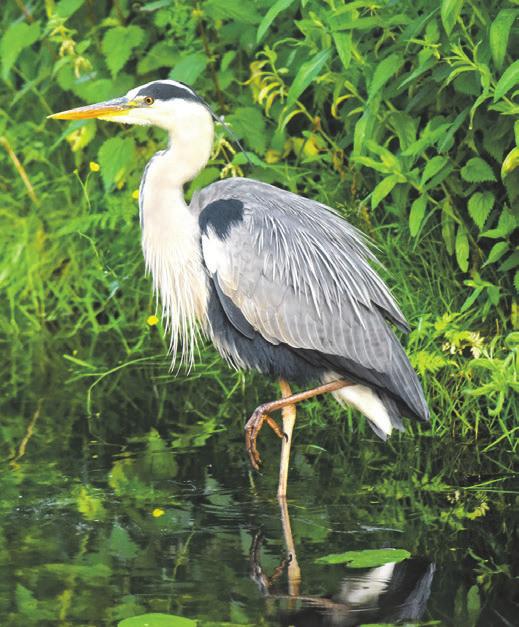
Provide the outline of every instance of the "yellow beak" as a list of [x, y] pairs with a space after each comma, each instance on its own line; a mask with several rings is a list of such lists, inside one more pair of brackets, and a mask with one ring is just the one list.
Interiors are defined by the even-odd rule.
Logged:
[[76, 108], [60, 112], [47, 116], [47, 118], [68, 120], [89, 119], [99, 118], [109, 120], [120, 115], [124, 115], [128, 110], [135, 106], [130, 103], [127, 98], [123, 97], [91, 105]]

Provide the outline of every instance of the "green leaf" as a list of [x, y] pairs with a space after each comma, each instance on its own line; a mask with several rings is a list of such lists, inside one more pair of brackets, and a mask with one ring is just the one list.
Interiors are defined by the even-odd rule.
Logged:
[[230, 50], [226, 52], [225, 53], [222, 57], [220, 68], [221, 72], [227, 70], [232, 62], [236, 57], [237, 53], [235, 50]]
[[507, 272], [510, 270], [519, 266], [519, 250], [515, 250], [499, 267], [500, 272]]
[[519, 270], [515, 272], [514, 279], [514, 285], [516, 292], [518, 292], [519, 294]]
[[107, 66], [111, 72], [113, 78], [116, 76], [130, 58], [132, 50], [138, 46], [142, 41], [144, 37], [144, 31], [139, 27], [135, 25], [131, 25], [127, 27], [119, 26], [107, 30], [102, 41], [102, 51], [104, 55]]
[[171, 0], [151, 0], [140, 6], [139, 7], [139, 11], [146, 12], [153, 12], [157, 11], [162, 8], [167, 8], [171, 7]]
[[347, 70], [350, 66], [352, 54], [352, 37], [351, 32], [333, 32], [332, 35], [336, 50], [341, 61], [343, 66], [343, 69]]
[[445, 200], [443, 204], [441, 218], [441, 230], [448, 254], [451, 255], [454, 253], [455, 243], [455, 222], [452, 216], [452, 209], [448, 200]]
[[459, 267], [464, 272], [468, 271], [469, 251], [469, 243], [466, 229], [463, 225], [459, 225], [457, 231], [455, 245], [455, 249], [456, 257]]
[[178, 466], [175, 457], [174, 452], [164, 440], [156, 429], [152, 428], [145, 438], [147, 442], [145, 453], [143, 459], [143, 466], [146, 468], [148, 475], [156, 480], [160, 479], [165, 480], [169, 479], [175, 476], [178, 470]]
[[215, 20], [221, 19], [224, 20], [230, 20], [234, 22], [240, 22], [244, 24], [255, 25], [260, 23], [262, 19], [261, 15], [257, 10], [252, 3], [241, 0], [207, 0], [203, 6], [204, 12], [210, 17]]
[[380, 566], [389, 563], [396, 563], [408, 559], [411, 555], [407, 550], [401, 549], [369, 549], [358, 551], [349, 551], [338, 554], [331, 554], [315, 559], [316, 563], [325, 564], [345, 564], [351, 568], [371, 568]]
[[516, 85], [519, 81], [519, 60], [516, 60], [504, 71], [495, 88], [493, 101], [495, 102], [506, 95], [510, 89]]
[[301, 66], [289, 90], [286, 104], [287, 108], [291, 107], [319, 73], [331, 55], [331, 49], [325, 49], [320, 52]]
[[440, 155], [435, 156], [427, 162], [423, 171], [421, 182], [422, 186], [429, 180], [435, 176], [448, 162], [448, 158]]
[[493, 193], [489, 191], [482, 192], [477, 192], [472, 195], [468, 202], [468, 210], [471, 217], [480, 230], [482, 230], [494, 204], [495, 198]]
[[506, 237], [513, 232], [518, 225], [519, 221], [519, 217], [517, 217], [506, 208], [500, 213], [500, 215], [497, 227], [484, 232], [479, 235], [482, 237], [486, 237], [494, 239]]
[[139, 551], [139, 547], [130, 537], [127, 531], [117, 523], [115, 523], [112, 529], [109, 540], [109, 552], [120, 559], [129, 560], [135, 558]]
[[427, 203], [427, 198], [426, 193], [416, 198], [412, 204], [409, 216], [409, 221], [410, 233], [414, 238], [418, 233], [425, 215]]
[[490, 27], [489, 35], [490, 47], [493, 60], [497, 69], [501, 69], [503, 64], [509, 39], [510, 31], [513, 24], [519, 12], [517, 9], [509, 9], [501, 9]]
[[401, 150], [404, 150], [412, 144], [416, 139], [416, 134], [418, 122], [414, 117], [405, 112], [397, 111], [391, 114], [390, 119], [392, 125], [398, 136]]
[[398, 87], [401, 89], [409, 83], [413, 82], [423, 74], [436, 65], [437, 61], [434, 57], [430, 57], [422, 63], [412, 72], [403, 80], [400, 83]]
[[197, 627], [197, 621], [178, 616], [158, 613], [149, 613], [124, 619], [118, 623], [118, 627]]
[[178, 58], [178, 54], [173, 46], [169, 43], [165, 41], [160, 41], [153, 46], [147, 53], [146, 55], [140, 58], [137, 67], [138, 74], [146, 74], [163, 67], [173, 67]]
[[82, 486], [77, 494], [76, 499], [78, 511], [88, 520], [100, 520], [104, 519], [106, 515], [106, 511], [103, 504], [102, 498], [92, 489]]
[[481, 604], [480, 599], [479, 590], [477, 585], [473, 585], [469, 590], [467, 594], [467, 611], [470, 625], [476, 625], [481, 609]]
[[395, 75], [403, 64], [403, 59], [399, 54], [393, 53], [384, 59], [377, 65], [368, 89], [368, 96], [370, 101], [383, 88], [387, 81]]
[[448, 36], [453, 29], [460, 14], [463, 6], [464, 0], [442, 0], [441, 9], [441, 19], [445, 30]]
[[410, 18], [404, 14], [399, 14], [391, 16], [382, 16], [384, 17], [375, 16], [360, 18], [352, 14], [350, 6], [345, 6], [346, 12], [342, 14], [338, 11], [333, 15], [329, 17], [328, 21], [330, 26], [333, 31], [348, 30], [371, 31], [377, 28], [389, 28], [392, 26], [406, 25], [410, 22]]
[[443, 136], [438, 143], [438, 151], [443, 152], [450, 149], [453, 142], [454, 136], [457, 131], [463, 123], [468, 114], [469, 113], [467, 109], [463, 109], [457, 116]]
[[34, 22], [29, 25], [24, 22], [15, 22], [8, 27], [3, 36], [0, 43], [0, 54], [2, 61], [2, 79], [7, 80], [9, 72], [16, 62], [21, 52], [26, 48], [30, 46], [37, 41], [40, 35], [40, 27], [39, 22]]
[[42, 618], [38, 616], [38, 602], [31, 590], [18, 583], [17, 582], [15, 590], [15, 598], [17, 607], [20, 613], [26, 616], [26, 617], [31, 616], [35, 618]]
[[92, 560], [92, 563], [70, 563], [66, 562], [62, 563], [47, 563], [41, 566], [46, 571], [50, 574], [63, 579], [71, 577], [77, 578], [84, 582], [98, 581], [100, 585], [105, 585], [106, 581], [112, 574], [112, 568], [98, 561]]
[[201, 189], [206, 186], [220, 178], [220, 169], [216, 167], [207, 167], [201, 170], [201, 171], [189, 185], [187, 196], [190, 199], [195, 191]]
[[381, 162], [375, 160], [369, 157], [363, 156], [359, 156], [357, 157], [352, 157], [349, 159], [353, 162], [358, 163], [365, 166], [373, 169], [384, 174], [389, 174], [390, 172], [387, 166]]
[[232, 159], [232, 163], [238, 165], [255, 165], [259, 167], [265, 168], [269, 165], [254, 153], [249, 151], [245, 151], [236, 153]]
[[461, 176], [466, 182], [477, 183], [487, 181], [496, 181], [496, 178], [489, 164], [480, 157], [474, 157], [469, 160], [461, 170]]
[[507, 252], [508, 252], [510, 248], [509, 243], [505, 241], [502, 241], [495, 244], [492, 248], [489, 254], [487, 259], [483, 265], [483, 267], [496, 262]]
[[391, 192], [394, 187], [399, 181], [399, 177], [395, 175], [391, 175], [386, 177], [381, 181], [377, 185], [373, 191], [371, 198], [371, 205], [374, 210], [382, 200]]
[[363, 113], [357, 121], [353, 134], [353, 156], [357, 156], [363, 152], [366, 144], [372, 137], [375, 126], [377, 123], [377, 112], [380, 105], [380, 96], [372, 102], [367, 103]]
[[83, 81], [74, 82], [72, 88], [75, 94], [76, 94], [87, 103], [103, 101], [104, 100], [117, 97], [125, 93], [130, 89], [135, 86], [135, 78], [122, 72], [115, 79], [105, 78], [100, 79], [94, 78], [90, 81], [90, 77]]
[[502, 164], [501, 171], [501, 177], [502, 179], [519, 166], [519, 147], [515, 147], [508, 153], [504, 160]]
[[133, 162], [135, 150], [133, 140], [129, 138], [124, 138], [120, 136], [116, 136], [106, 140], [101, 147], [98, 153], [98, 161], [101, 167], [101, 174], [106, 188], [121, 182], [130, 166]]
[[[483, 291], [484, 287], [478, 287], [472, 291], [472, 292], [468, 297], [463, 304], [460, 309], [460, 313], [463, 313], [469, 309], [474, 303]], [[464, 283], [467, 284], [467, 282]]]
[[443, 138], [444, 138], [445, 134], [451, 127], [451, 123], [445, 123], [432, 130], [429, 128], [424, 129], [420, 138], [415, 141], [402, 152], [402, 156], [417, 156], [427, 148]]
[[59, 17], [63, 18], [67, 18], [74, 14], [85, 2], [85, 0], [60, 0], [56, 6], [56, 13]]
[[383, 146], [379, 145], [376, 141], [368, 140], [366, 143], [366, 147], [380, 157], [382, 162], [384, 166], [395, 173], [400, 172], [400, 164], [398, 158], [389, 150]]
[[268, 137], [266, 131], [265, 121], [261, 110], [256, 107], [237, 107], [226, 119], [239, 139], [244, 138], [248, 147], [260, 154], [264, 154], [266, 150]]
[[263, 37], [270, 27], [273, 22], [280, 13], [288, 8], [295, 0], [277, 0], [270, 8], [265, 15], [262, 20], [258, 28], [256, 39], [256, 43], [259, 43]]
[[509, 235], [519, 226], [519, 213], [516, 212], [512, 213], [509, 208], [505, 208], [501, 213], [499, 219], [497, 228], [502, 234], [503, 238]]
[[184, 56], [180, 62], [176, 64], [172, 71], [170, 73], [170, 77], [176, 80], [190, 84], [194, 84], [198, 78], [204, 71], [208, 63], [208, 59], [204, 53], [198, 52]]

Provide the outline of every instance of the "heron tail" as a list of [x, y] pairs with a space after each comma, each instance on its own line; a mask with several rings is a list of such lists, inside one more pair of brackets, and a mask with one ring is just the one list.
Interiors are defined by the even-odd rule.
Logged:
[[[391, 435], [393, 428], [401, 431], [405, 430], [397, 404], [389, 395], [378, 392], [367, 386], [360, 384], [355, 384], [340, 389], [334, 392], [334, 396], [341, 405], [346, 405], [354, 407], [362, 413], [368, 420], [369, 425], [379, 438], [385, 441]], [[332, 378], [337, 378], [335, 374]], [[332, 380], [331, 376], [328, 380]]]

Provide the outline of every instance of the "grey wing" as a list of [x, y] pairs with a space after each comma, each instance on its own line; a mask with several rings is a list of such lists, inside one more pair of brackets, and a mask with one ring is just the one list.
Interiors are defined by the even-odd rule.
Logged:
[[[368, 263], [375, 259], [358, 231], [325, 206], [266, 184], [246, 179], [231, 179], [213, 184], [193, 198], [192, 209], [199, 212], [204, 261], [215, 284], [223, 306], [234, 325], [246, 335], [245, 323], [273, 344], [283, 343], [293, 348], [316, 351], [327, 358], [330, 367], [357, 372], [361, 380], [388, 391], [419, 417], [425, 417], [427, 410], [419, 382], [386, 319], [407, 330], [407, 323], [384, 283]], [[239, 320], [232, 320], [232, 309], [240, 312]]]

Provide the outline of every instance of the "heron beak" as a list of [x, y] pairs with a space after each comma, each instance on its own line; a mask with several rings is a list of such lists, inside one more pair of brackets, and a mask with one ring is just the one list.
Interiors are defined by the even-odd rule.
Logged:
[[125, 97], [107, 101], [60, 112], [47, 116], [47, 118], [68, 120], [89, 119], [117, 120], [117, 117], [126, 114], [128, 110], [133, 108], [135, 105]]

